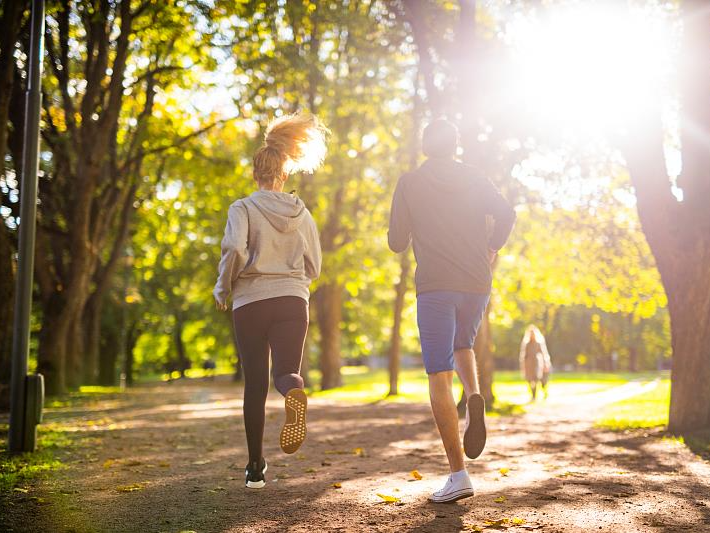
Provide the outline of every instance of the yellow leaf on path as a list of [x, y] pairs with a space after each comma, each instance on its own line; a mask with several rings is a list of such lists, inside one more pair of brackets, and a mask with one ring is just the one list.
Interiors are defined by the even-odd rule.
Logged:
[[504, 476], [507, 476], [510, 470], [507, 468], [504, 467], [499, 469], [500, 474]]
[[145, 487], [143, 483], [134, 483], [134, 484], [116, 487], [118, 488], [115, 489], [119, 492], [132, 492], [141, 490]]
[[521, 518], [515, 517], [510, 521], [515, 525], [521, 525], [527, 522], [526, 521], [526, 520]]
[[398, 503], [401, 499], [401, 498], [389, 495], [382, 494], [380, 493], [376, 493], [377, 496], [382, 499], [385, 503], [389, 504], [390, 503]]
[[417, 480], [421, 480], [423, 477], [417, 470], [413, 470], [412, 472], [411, 470], [411, 475], [413, 478]]
[[362, 448], [358, 447], [353, 449], [353, 454], [360, 457], [365, 457], [366, 455], [365, 450]]
[[116, 461], [112, 459], [107, 459], [103, 464], [103, 468], [106, 469], [110, 468]]
[[502, 503], [506, 501], [507, 500], [506, 496], [502, 495], [492, 500], [496, 503]]
[[28, 493], [28, 489], [20, 488], [21, 487], [16, 487], [13, 489], [15, 492]]
[[331, 485], [335, 488], [338, 489], [342, 488], [342, 484], [338, 482], [335, 482]]

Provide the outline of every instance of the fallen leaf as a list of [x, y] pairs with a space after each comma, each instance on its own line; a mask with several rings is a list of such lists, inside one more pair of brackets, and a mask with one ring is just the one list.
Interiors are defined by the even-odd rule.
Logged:
[[380, 493], [376, 493], [377, 496], [382, 499], [385, 503], [389, 504], [392, 503], [396, 503], [400, 502], [401, 498], [389, 495], [382, 494]]
[[112, 459], [107, 459], [103, 464], [103, 468], [106, 469], [110, 468], [116, 461]]
[[119, 492], [132, 492], [141, 490], [145, 487], [143, 483], [133, 483], [135, 484], [120, 486], [115, 489]]
[[20, 488], [21, 487], [16, 487], [13, 489], [15, 492], [28, 493], [28, 489]]
[[506, 496], [502, 495], [492, 500], [496, 503], [503, 503], [507, 500]]
[[581, 472], [567, 471], [557, 476], [558, 477], [583, 477], [587, 474]]
[[335, 488], [338, 489], [342, 488], [342, 484], [338, 482], [335, 482], [331, 485]]
[[410, 473], [413, 478], [417, 480], [420, 480], [424, 477], [416, 470], [414, 470]]
[[353, 454], [360, 457], [365, 457], [366, 455], [365, 450], [362, 448], [358, 447], [353, 449]]
[[314, 473], [318, 471], [316, 469], [311, 467], [312, 468], [307, 468], [305, 471], [305, 473]]
[[158, 466], [164, 468], [168, 468], [170, 467], [170, 463], [166, 462], [162, 462], [158, 463]]
[[510, 470], [509, 471], [509, 468], [502, 467], [504, 468], [500, 468], [499, 471], [502, 476], [507, 476]]
[[209, 463], [211, 461], [207, 460], [199, 460], [191, 462], [193, 463], [191, 464], [195, 465], [204, 465]]
[[515, 517], [510, 521], [515, 525], [520, 525], [525, 524], [526, 520], [521, 518]]

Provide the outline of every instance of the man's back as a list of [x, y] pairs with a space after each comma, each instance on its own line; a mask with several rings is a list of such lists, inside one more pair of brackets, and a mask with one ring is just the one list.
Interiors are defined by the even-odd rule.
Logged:
[[[417, 262], [416, 282], [417, 293], [444, 290], [487, 294], [491, 287], [491, 275], [488, 250], [498, 250], [505, 242], [511, 230], [515, 217], [514, 210], [487, 179], [475, 175], [474, 169], [450, 159], [429, 159], [418, 169], [401, 177], [394, 196], [390, 221], [389, 244], [394, 252], [404, 252], [411, 238]], [[492, 231], [488, 232], [486, 215], [491, 215], [495, 221]]]

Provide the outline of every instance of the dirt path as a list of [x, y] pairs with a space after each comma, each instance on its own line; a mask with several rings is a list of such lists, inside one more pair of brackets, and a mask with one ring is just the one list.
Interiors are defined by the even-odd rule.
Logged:
[[[301, 452], [287, 457], [277, 449], [282, 400], [275, 396], [269, 398], [265, 450], [269, 466], [267, 488], [257, 492], [243, 489], [243, 466], [246, 461], [241, 416], [241, 392], [229, 383], [193, 383], [143, 387], [92, 405], [52, 410], [45, 421], [72, 425], [75, 446], [60, 458], [69, 466], [36, 485], [28, 494], [17, 493], [1, 504], [0, 530], [61, 532], [108, 531], [155, 532], [287, 531], [292, 532], [349, 531], [474, 531], [488, 520], [508, 519], [507, 531], [710, 531], [710, 466], [679, 444], [644, 432], [616, 433], [594, 428], [591, 420], [602, 405], [635, 392], [636, 383], [579, 398], [579, 408], [553, 399], [522, 416], [489, 418], [489, 443], [481, 459], [467, 463], [476, 489], [476, 497], [451, 505], [428, 504], [427, 495], [440, 486], [446, 473], [445, 458], [427, 405], [392, 403], [366, 405], [338, 404], [316, 399], [310, 402], [309, 437]], [[401, 498], [399, 504], [384, 504], [377, 493]], [[415, 469], [424, 477], [415, 481], [410, 472]]]

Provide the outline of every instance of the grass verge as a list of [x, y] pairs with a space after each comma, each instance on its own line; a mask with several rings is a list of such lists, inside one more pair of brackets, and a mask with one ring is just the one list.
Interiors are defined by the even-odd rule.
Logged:
[[629, 429], [645, 428], [646, 429], [662, 427], [668, 424], [668, 413], [670, 397], [670, 379], [660, 379], [653, 388], [640, 394], [612, 404], [605, 407], [596, 423], [597, 426], [618, 431]]
[[58, 469], [62, 467], [62, 463], [55, 458], [55, 453], [58, 449], [67, 447], [72, 443], [63, 431], [54, 428], [50, 429], [38, 426], [38, 434], [37, 451], [33, 453], [11, 454], [7, 451], [8, 424], [0, 424], [0, 495], [9, 493], [13, 491], [26, 492], [22, 485], [37, 477]]

